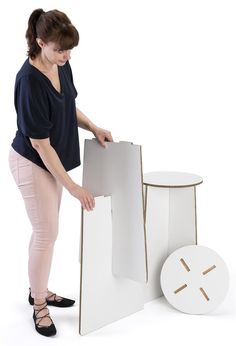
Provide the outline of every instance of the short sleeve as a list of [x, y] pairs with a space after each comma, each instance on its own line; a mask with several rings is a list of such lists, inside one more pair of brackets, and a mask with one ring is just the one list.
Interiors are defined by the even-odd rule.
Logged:
[[50, 109], [48, 101], [47, 95], [40, 80], [32, 75], [25, 75], [20, 78], [16, 84], [15, 89], [15, 104], [17, 115], [17, 122], [19, 130], [26, 136], [35, 139], [42, 139], [50, 137], [50, 129], [52, 128], [52, 124], [50, 120]]

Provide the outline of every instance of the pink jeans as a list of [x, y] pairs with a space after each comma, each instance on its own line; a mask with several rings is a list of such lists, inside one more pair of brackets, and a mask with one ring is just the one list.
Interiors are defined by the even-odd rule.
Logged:
[[9, 163], [11, 172], [24, 200], [26, 211], [32, 226], [32, 234], [29, 246], [29, 250], [28, 271], [32, 297], [38, 299], [47, 297], [47, 289], [53, 253], [54, 244], [58, 234], [58, 227], [59, 211], [62, 193], [62, 186], [50, 173], [19, 154], [11, 147], [9, 158]]

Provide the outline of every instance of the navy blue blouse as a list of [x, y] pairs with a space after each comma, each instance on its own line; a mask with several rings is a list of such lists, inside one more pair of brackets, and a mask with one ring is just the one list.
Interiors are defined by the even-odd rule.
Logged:
[[58, 66], [61, 89], [60, 93], [56, 90], [49, 79], [35, 67], [29, 63], [29, 59], [27, 59], [17, 74], [15, 84], [15, 107], [17, 115], [17, 131], [12, 146], [19, 154], [30, 160], [39, 166], [47, 170], [37, 151], [32, 146], [29, 138], [36, 139], [42, 139], [49, 138], [52, 146], [57, 153], [66, 171], [68, 171], [80, 165], [80, 155], [78, 129], [76, 113], [75, 99], [77, 95], [76, 89], [73, 83], [73, 78], [69, 61], [63, 66]]

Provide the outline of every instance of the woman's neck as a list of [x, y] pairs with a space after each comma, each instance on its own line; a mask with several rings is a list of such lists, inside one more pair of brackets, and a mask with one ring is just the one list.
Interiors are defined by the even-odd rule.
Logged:
[[35, 59], [31, 60], [33, 59], [29, 58], [30, 64], [31, 64], [37, 68], [42, 72], [46, 74], [53, 72], [57, 66], [55, 65], [57, 64], [52, 64], [46, 57], [41, 54], [38, 54]]

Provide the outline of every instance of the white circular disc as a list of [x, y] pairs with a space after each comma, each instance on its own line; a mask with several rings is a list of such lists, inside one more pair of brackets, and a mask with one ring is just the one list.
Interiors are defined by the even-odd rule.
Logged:
[[227, 293], [229, 286], [229, 275], [227, 267], [225, 263], [219, 255], [214, 251], [207, 247], [195, 245], [191, 245], [182, 247], [174, 251], [166, 260], [162, 268], [161, 275], [161, 287], [164, 295], [170, 304], [177, 309], [185, 313], [194, 314], [203, 314], [211, 311], [217, 307], [224, 299]]
[[202, 177], [199, 176], [195, 174], [183, 172], [163, 171], [156, 171], [158, 172], [153, 172], [145, 173], [143, 177], [143, 183], [147, 185], [159, 187], [185, 187], [198, 185], [202, 183], [203, 181]]

